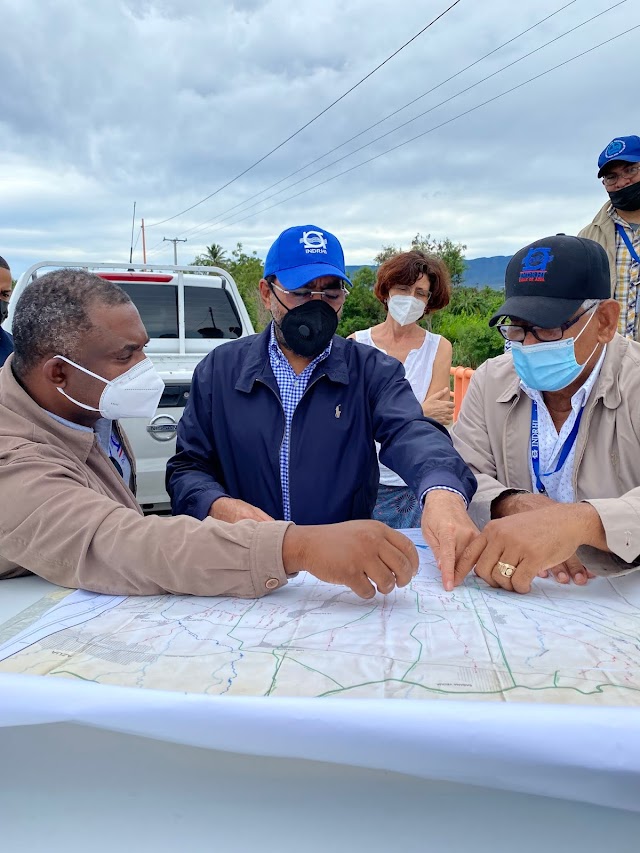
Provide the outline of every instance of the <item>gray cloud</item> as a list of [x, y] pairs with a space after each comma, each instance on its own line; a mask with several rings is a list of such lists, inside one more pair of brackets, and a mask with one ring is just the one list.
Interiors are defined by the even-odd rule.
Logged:
[[[0, 57], [0, 251], [18, 272], [37, 259], [127, 260], [132, 202], [148, 224], [171, 216], [228, 181], [320, 111], [443, 9], [446, 3], [327, 1], [317, 7], [280, 0], [144, 0], [42, 3], [37, 0], [0, 0], [4, 47]], [[405, 243], [419, 230], [467, 243], [469, 256], [510, 253], [531, 239], [561, 230], [571, 233], [586, 223], [606, 198], [595, 177], [597, 154], [614, 135], [634, 133], [629, 59], [635, 55], [637, 31], [368, 164], [287, 202], [288, 197], [437, 125], [634, 24], [629, 2], [368, 148], [252, 209], [218, 216], [432, 87], [563, 4], [561, 0], [515, 4], [509, 0], [491, 0], [483, 4], [464, 2], [321, 119], [232, 186], [184, 216], [149, 231], [148, 246], [185, 232], [189, 242], [179, 249], [188, 261], [209, 241], [232, 247], [239, 240], [263, 254], [278, 230], [296, 222], [314, 222], [342, 237], [349, 262], [368, 262], [384, 242]], [[612, 0], [580, 0], [535, 30], [301, 175], [305, 175], [454, 94], [612, 4]], [[153, 260], [170, 259], [166, 242]], [[188, 230], [210, 219], [212, 224], [199, 231]]]

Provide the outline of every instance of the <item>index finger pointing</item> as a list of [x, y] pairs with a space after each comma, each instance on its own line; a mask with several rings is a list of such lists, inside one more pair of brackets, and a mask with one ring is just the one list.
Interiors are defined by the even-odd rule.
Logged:
[[460, 557], [455, 568], [455, 584], [459, 585], [471, 571], [479, 560], [487, 545], [487, 540], [481, 533], [469, 544]]

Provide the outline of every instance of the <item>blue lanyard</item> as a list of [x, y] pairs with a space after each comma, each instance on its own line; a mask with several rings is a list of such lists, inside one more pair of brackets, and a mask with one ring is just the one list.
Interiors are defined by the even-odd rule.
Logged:
[[569, 435], [563, 444], [556, 467], [553, 471], [540, 474], [539, 443], [538, 408], [536, 402], [532, 401], [531, 426], [531, 458], [533, 470], [536, 481], [536, 486], [539, 493], [545, 494], [546, 490], [541, 480], [541, 476], [548, 476], [556, 473], [561, 470], [568, 458], [576, 441], [582, 416], [584, 409], [580, 410], [573, 427]]
[[632, 258], [636, 263], [640, 264], [640, 258], [631, 241], [625, 229], [620, 223], [616, 223], [615, 226], [618, 233], [622, 239], [626, 246]]

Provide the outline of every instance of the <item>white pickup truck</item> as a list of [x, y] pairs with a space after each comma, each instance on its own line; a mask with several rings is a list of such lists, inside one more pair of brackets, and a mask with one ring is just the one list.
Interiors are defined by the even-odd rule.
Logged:
[[230, 340], [255, 333], [250, 318], [233, 279], [227, 271], [217, 267], [136, 265], [41, 262], [30, 267], [19, 279], [13, 291], [7, 319], [3, 325], [10, 332], [13, 310], [22, 292], [34, 278], [61, 267], [81, 268], [116, 283], [128, 293], [138, 309], [150, 338], [146, 351], [160, 373], [166, 387], [155, 416], [150, 419], [126, 419], [121, 422], [132, 445], [137, 465], [138, 499], [145, 512], [166, 512], [171, 508], [164, 484], [166, 463], [175, 450], [177, 426], [189, 394], [193, 372], [200, 360], [212, 349]]

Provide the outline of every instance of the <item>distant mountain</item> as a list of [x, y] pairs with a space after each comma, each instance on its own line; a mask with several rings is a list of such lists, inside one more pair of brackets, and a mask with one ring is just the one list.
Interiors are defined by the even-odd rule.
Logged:
[[[463, 286], [483, 288], [487, 286], [497, 290], [504, 289], [504, 276], [506, 268], [511, 256], [494, 256], [481, 258], [466, 259], [466, 267], [463, 282]], [[368, 266], [372, 269], [376, 269], [376, 265], [346, 265], [347, 275], [351, 275], [363, 266]]]
[[504, 277], [506, 268], [511, 256], [494, 256], [492, 257], [467, 259], [465, 272], [463, 282], [464, 286], [481, 288], [487, 286], [499, 290], [503, 289], [504, 285]]

